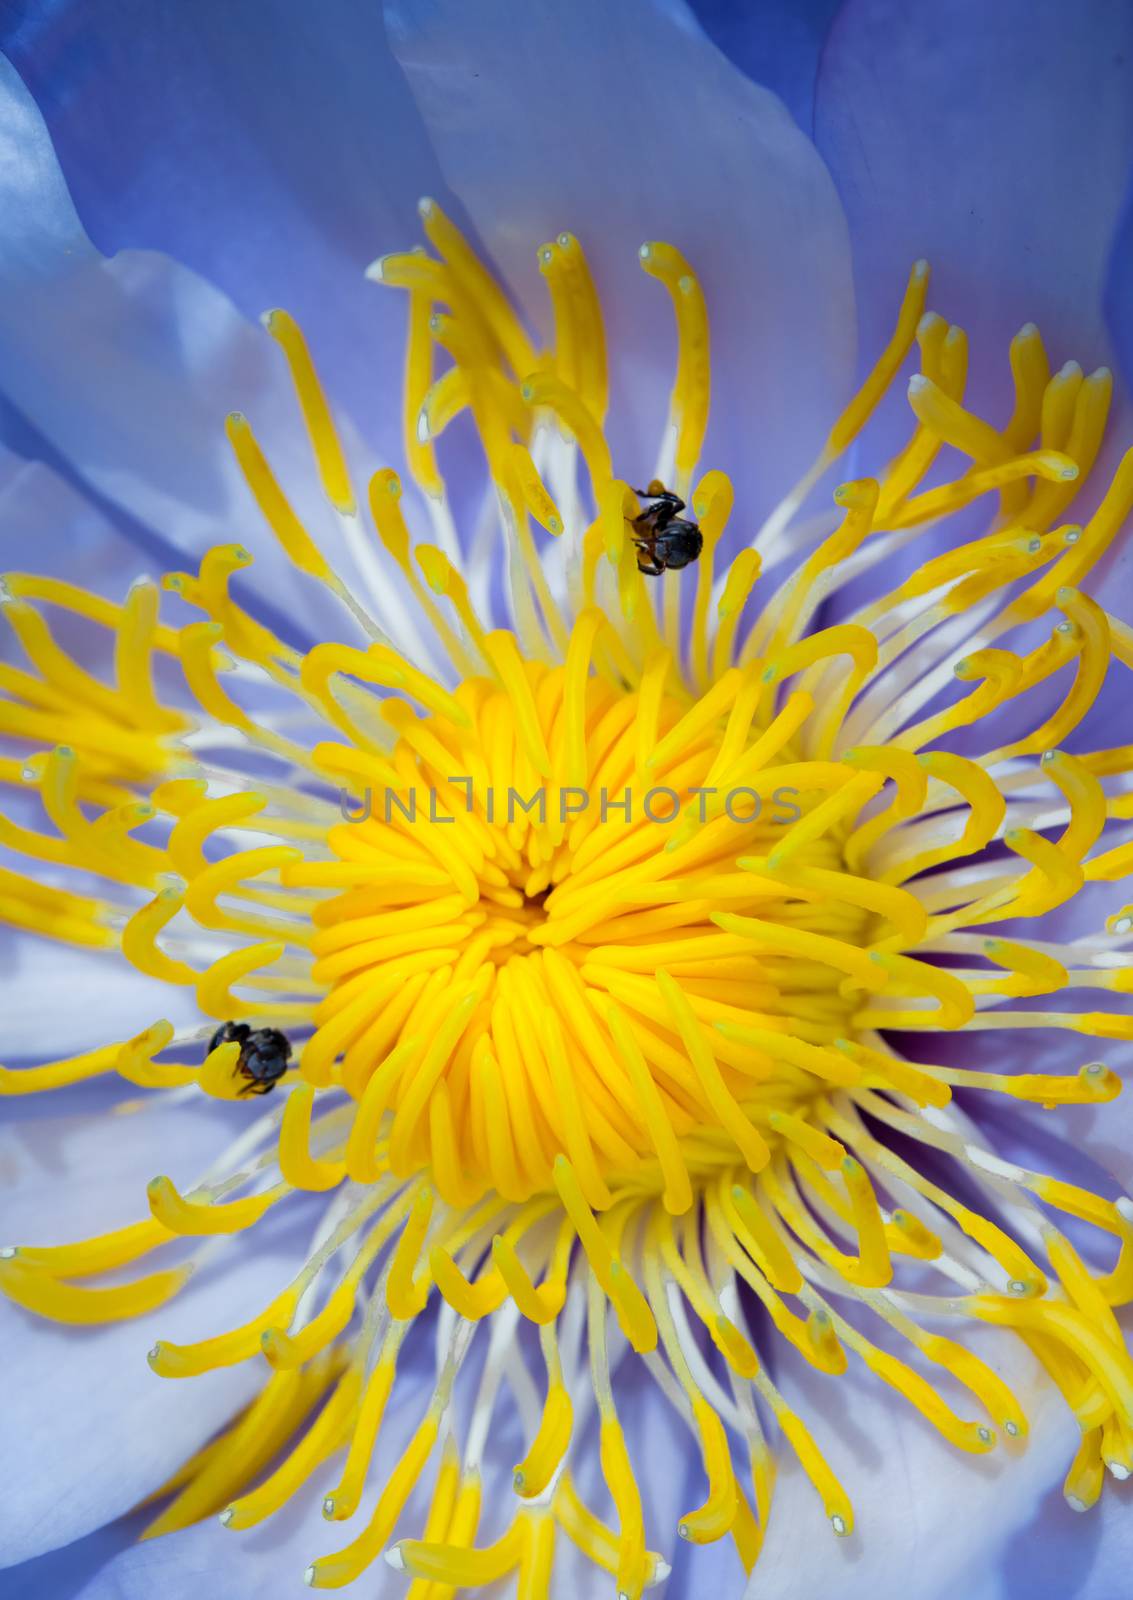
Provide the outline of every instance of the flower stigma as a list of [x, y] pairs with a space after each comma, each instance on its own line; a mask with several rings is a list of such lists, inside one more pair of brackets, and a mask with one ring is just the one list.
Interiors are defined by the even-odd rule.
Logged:
[[[216, 1515], [232, 1531], [259, 1525], [315, 1480], [328, 1524], [358, 1520], [305, 1570], [313, 1588], [346, 1586], [380, 1557], [434, 1598], [515, 1576], [522, 1600], [543, 1598], [567, 1541], [633, 1600], [668, 1575], [674, 1535], [695, 1545], [730, 1538], [750, 1572], [771, 1514], [777, 1458], [793, 1452], [834, 1535], [854, 1533], [853, 1490], [827, 1464], [822, 1418], [799, 1414], [774, 1376], [786, 1350], [832, 1384], [864, 1367], [962, 1453], [1023, 1446], [1025, 1406], [965, 1337], [978, 1323], [1009, 1330], [1027, 1345], [1081, 1425], [1064, 1495], [1079, 1510], [1133, 1469], [1133, 1365], [1114, 1311], [1133, 1300], [1133, 1207], [998, 1157], [952, 1090], [1047, 1108], [1104, 1104], [1121, 1085], [1101, 1060], [1063, 1077], [1028, 1071], [1013, 1031], [1055, 1029], [1083, 1038], [1083, 1054], [1132, 1038], [1129, 907], [1071, 944], [1046, 919], [1131, 872], [1130, 747], [1083, 749], [1076, 736], [1112, 666], [1133, 670], [1133, 632], [1083, 589], [1133, 508], [1133, 451], [1082, 524], [1062, 520], [1099, 455], [1111, 396], [1110, 373], [1052, 368], [1033, 324], [1011, 342], [1014, 412], [998, 427], [968, 406], [966, 335], [926, 307], [928, 266], [913, 266], [891, 339], [802, 482], [750, 543], [718, 563], [735, 496], [722, 469], [699, 470], [711, 395], [708, 311], [693, 267], [669, 244], [643, 244], [639, 265], [670, 297], [679, 346], [667, 427], [647, 494], [618, 477], [604, 430], [610, 387], [602, 312], [581, 243], [566, 232], [537, 251], [555, 317], [552, 348], [535, 350], [503, 291], [438, 204], [421, 202], [426, 250], [382, 257], [368, 275], [408, 300], [403, 451], [430, 533], [419, 538], [394, 470], [378, 470], [361, 496], [302, 331], [283, 310], [263, 318], [293, 383], [323, 495], [366, 584], [344, 578], [293, 507], [246, 416], [228, 416], [227, 441], [267, 529], [299, 575], [330, 593], [366, 642], [286, 643], [229, 590], [253, 558], [234, 543], [113, 603], [57, 578], [7, 574], [0, 604], [27, 661], [2, 668], [3, 780], [40, 805], [40, 828], [0, 817], [0, 841], [29, 867], [0, 869], [0, 919], [61, 943], [100, 950], [194, 996], [200, 1025], [152, 1024], [67, 1059], [0, 1071], [0, 1094], [49, 1092], [107, 1075], [180, 1105], [199, 1094], [246, 1104], [248, 1124], [194, 1186], [155, 1175], [131, 1224], [78, 1243], [9, 1246], [0, 1256], [0, 1288], [39, 1317], [89, 1325], [154, 1313], [274, 1209], [323, 1196], [312, 1250], [258, 1315], [193, 1344], [155, 1343], [148, 1363], [170, 1381], [250, 1362], [264, 1372], [257, 1397], [164, 1486], [147, 1538]], [[672, 1406], [703, 1467], [704, 1497], [671, 1527], [648, 1527], [621, 1378], [639, 1360]], [[848, 451], [913, 354], [908, 442], [877, 474], [841, 484], [830, 516], [798, 522], [812, 487]], [[458, 542], [437, 446], [457, 418], [474, 429], [492, 482], [484, 522], [496, 543]], [[823, 602], [958, 512], [974, 518], [971, 536], [932, 546], [907, 579], [825, 626]], [[407, 1444], [374, 1469], [406, 1342], [435, 1347], [435, 1369]], [[684, 569], [652, 572], [641, 554], [667, 484], [702, 541]], [[97, 677], [69, 653], [51, 619], [76, 615], [113, 641], [113, 673]], [[1001, 1071], [957, 1065], [943, 1035], [1002, 1030]], [[501, 1415], [526, 1440], [506, 1493], [484, 1492]], [[493, 627], [490, 579], [502, 568], [514, 627]], [[163, 621], [161, 587], [196, 614]], [[760, 574], [791, 554], [789, 576], [769, 588]], [[1054, 709], [1030, 715], [1029, 691], [1045, 685]], [[1024, 731], [995, 743], [1004, 708]], [[348, 813], [341, 795], [384, 797]], [[1090, 1011], [1062, 997], [1100, 990]]]

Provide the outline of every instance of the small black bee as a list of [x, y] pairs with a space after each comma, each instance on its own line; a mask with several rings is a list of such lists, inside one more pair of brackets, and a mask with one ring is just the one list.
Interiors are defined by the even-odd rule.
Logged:
[[686, 509], [685, 502], [655, 479], [651, 481], [646, 490], [633, 490], [641, 500], [650, 501], [633, 521], [638, 568], [643, 574], [656, 576], [667, 570], [681, 569], [696, 561], [703, 548], [702, 532], [695, 521], [677, 515]]
[[276, 1029], [266, 1028], [252, 1030], [248, 1024], [226, 1021], [213, 1035], [208, 1046], [209, 1054], [222, 1043], [237, 1042], [240, 1046], [240, 1054], [236, 1063], [235, 1074], [245, 1077], [249, 1082], [241, 1089], [240, 1094], [264, 1095], [271, 1091], [287, 1070], [292, 1051], [290, 1043], [284, 1034]]

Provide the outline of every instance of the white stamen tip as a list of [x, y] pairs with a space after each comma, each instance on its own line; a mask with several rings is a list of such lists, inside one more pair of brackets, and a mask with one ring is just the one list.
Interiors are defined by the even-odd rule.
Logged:
[[1005, 1432], [1012, 1438], [1018, 1438], [1020, 1430], [1018, 1424], [1012, 1420], [1007, 1420], [1004, 1425]]
[[679, 1524], [677, 1529], [678, 1535], [681, 1539], [688, 1540], [689, 1536], [689, 1531], [687, 1525], [683, 1522]]
[[985, 1427], [981, 1426], [977, 1429], [978, 1436], [983, 1443], [987, 1444], [991, 1442], [993, 1438], [991, 1431]]
[[322, 1513], [323, 1517], [329, 1519], [334, 1516], [335, 1502], [333, 1496], [328, 1496], [323, 1500], [322, 1507]]
[[314, 1564], [310, 1564], [305, 1570], [303, 1575], [304, 1583], [309, 1587], [313, 1587], [316, 1575]]
[[1108, 1470], [1113, 1477], [1119, 1481], [1126, 1481], [1130, 1476], [1130, 1468], [1116, 1460], [1110, 1460], [1105, 1463]]
[[423, 444], [428, 442], [430, 438], [430, 429], [428, 419], [426, 412], [423, 409], [419, 414], [417, 419], [416, 430], [418, 442]]
[[562, 232], [557, 237], [557, 242], [561, 248], [565, 249], [569, 247], [573, 241], [572, 236], [569, 232]]
[[1127, 916], [1120, 916], [1113, 922], [1113, 931], [1118, 934], [1125, 934], [1133, 929], [1133, 917]]
[[417, 207], [420, 216], [427, 218], [432, 216], [436, 209], [436, 202], [430, 197], [425, 196], [419, 199]]
[[378, 257], [367, 266], [364, 270], [364, 277], [370, 281], [379, 282], [384, 281], [384, 257]]
[[912, 270], [913, 276], [919, 279], [927, 275], [929, 271], [929, 264], [928, 260], [924, 258], [920, 258], [914, 264]]
[[671, 1564], [663, 1559], [658, 1559], [654, 1574], [649, 1584], [650, 1588], [666, 1581], [671, 1574], [672, 1570]]
[[225, 1527], [230, 1526], [234, 1516], [234, 1512], [232, 1507], [228, 1507], [219, 1514], [218, 1519], [221, 1525]]
[[1083, 1513], [1088, 1509], [1087, 1505], [1078, 1497], [1072, 1494], [1068, 1494], [1065, 1496], [1068, 1507], [1074, 1512]]
[[0, 1247], [0, 1259], [8, 1260], [14, 1258], [17, 1253], [17, 1247], [9, 1245]]
[[845, 1520], [839, 1515], [836, 1514], [831, 1517], [831, 1525], [836, 1535], [840, 1537], [846, 1537], [848, 1532]]
[[908, 383], [908, 391], [910, 394], [922, 392], [929, 384], [931, 380], [926, 375], [917, 373], [910, 376]]
[[1124, 1219], [1128, 1222], [1133, 1223], [1133, 1201], [1123, 1195], [1115, 1201], [1115, 1207]]
[[643, 260], [648, 260], [652, 252], [652, 247], [650, 243], [643, 243], [639, 248], [639, 257]]
[[1020, 329], [1017, 337], [1023, 337], [1032, 338], [1036, 336], [1039, 331], [1036, 324], [1032, 322], [1026, 322]]
[[384, 1550], [383, 1557], [388, 1566], [401, 1573], [406, 1570], [404, 1558], [401, 1551], [400, 1544], [395, 1544]]
[[1024, 1281], [1017, 1279], [1010, 1279], [1007, 1286], [1010, 1293], [1020, 1296], [1028, 1294], [1028, 1286]]

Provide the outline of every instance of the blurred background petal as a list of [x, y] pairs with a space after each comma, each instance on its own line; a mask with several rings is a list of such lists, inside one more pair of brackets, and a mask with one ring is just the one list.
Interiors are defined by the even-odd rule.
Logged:
[[830, 27], [843, 0], [689, 0], [693, 11], [708, 37], [748, 76], [778, 95], [805, 133], [813, 135], [814, 97], [820, 57]]
[[1122, 0], [1083, 0], [1070, 12], [1055, 0], [1005, 0], [991, 7], [979, 0], [845, 0], [833, 22], [821, 60], [816, 96], [815, 137], [847, 211], [853, 240], [864, 360], [880, 347], [892, 318], [891, 277], [913, 259], [925, 255], [933, 266], [932, 304], [969, 332], [973, 391], [1010, 413], [1007, 343], [1025, 320], [1039, 324], [1055, 367], [1073, 356], [1088, 367], [1108, 359], [1109, 347], [1102, 321], [1102, 294], [1109, 249], [1133, 160], [1133, 10]]

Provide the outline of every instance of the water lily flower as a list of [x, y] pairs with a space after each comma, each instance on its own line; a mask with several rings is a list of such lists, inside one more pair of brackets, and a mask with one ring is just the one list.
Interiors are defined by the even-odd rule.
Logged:
[[1133, 1143], [1118, 1095], [1133, 1033], [1130, 545], [1133, 425], [1114, 354], [1132, 356], [1125, 201], [1133, 146], [1133, 13], [1117, 5], [756, 4], [392, 2], [171, 7], [42, 2], [6, 19], [0, 89], [0, 537], [1, 916], [7, 977], [0, 1147], [5, 1594], [237, 1599], [350, 1586], [370, 1595], [669, 1596], [1114, 1596], [1127, 1580], [1121, 1482], [1133, 1472], [1133, 1366], [1122, 1309], [1133, 1301]]

